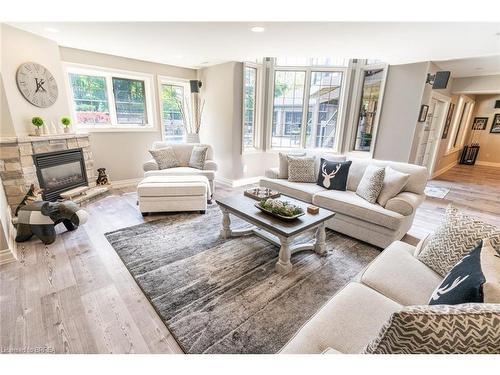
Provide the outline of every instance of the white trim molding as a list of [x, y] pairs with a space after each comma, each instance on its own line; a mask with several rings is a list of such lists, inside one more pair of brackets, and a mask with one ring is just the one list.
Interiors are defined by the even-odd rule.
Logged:
[[485, 166], [489, 167], [500, 168], [500, 163], [493, 162], [481, 161], [476, 161], [475, 165]]
[[433, 179], [446, 172], [454, 167], [458, 164], [458, 161], [455, 161], [450, 164], [439, 170], [434, 172], [431, 176], [430, 179]]
[[145, 177], [142, 177], [138, 178], [128, 179], [113, 181], [111, 181], [111, 188], [121, 188], [130, 186], [135, 185], [136, 185]]

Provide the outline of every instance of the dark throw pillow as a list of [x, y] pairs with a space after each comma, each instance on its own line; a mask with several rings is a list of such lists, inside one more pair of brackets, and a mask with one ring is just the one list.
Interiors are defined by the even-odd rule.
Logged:
[[321, 158], [317, 181], [317, 185], [324, 187], [325, 189], [334, 190], [338, 190], [345, 191], [346, 189], [348, 175], [349, 171], [352, 161], [336, 162]]
[[446, 304], [453, 305], [467, 303], [500, 303], [500, 298], [498, 276], [500, 272], [500, 256], [493, 248], [488, 240], [484, 239], [480, 244], [455, 265], [436, 289], [430, 298], [429, 305], [439, 305]]

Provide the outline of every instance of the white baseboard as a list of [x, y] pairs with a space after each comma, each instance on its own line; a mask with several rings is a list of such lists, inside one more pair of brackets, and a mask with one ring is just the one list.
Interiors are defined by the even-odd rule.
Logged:
[[233, 180], [222, 177], [218, 177], [214, 180], [218, 183], [233, 188], [251, 184], [255, 184], [259, 182], [262, 177], [263, 176], [255, 176], [257, 177], [244, 178], [246, 179]]
[[458, 161], [454, 161], [454, 162], [439, 170], [434, 172], [431, 177], [431, 179], [433, 179], [451, 169], [457, 165], [458, 163]]
[[114, 188], [119, 188], [136, 185], [144, 178], [142, 177], [139, 178], [129, 179], [114, 181], [111, 182], [111, 187]]
[[14, 252], [10, 249], [6, 249], [4, 250], [0, 250], [0, 265], [2, 265], [13, 262], [17, 260], [14, 254]]
[[489, 162], [483, 161], [476, 161], [475, 165], [486, 166], [491, 167], [500, 168], [500, 163]]

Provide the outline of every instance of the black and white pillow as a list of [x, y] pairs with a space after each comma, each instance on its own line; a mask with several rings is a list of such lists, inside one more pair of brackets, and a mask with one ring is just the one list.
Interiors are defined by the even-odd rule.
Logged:
[[488, 238], [493, 246], [497, 251], [500, 247], [500, 229], [477, 218], [463, 214], [450, 204], [446, 210], [445, 217], [439, 228], [431, 235], [425, 246], [417, 256], [418, 259], [443, 277], [466, 255], [479, 243], [481, 239]]
[[392, 314], [389, 320], [384, 324], [376, 338], [362, 351], [368, 354], [499, 354], [500, 320], [500, 304], [479, 304], [444, 305], [428, 306], [429, 305], [408, 306]]
[[349, 170], [352, 163], [352, 161], [347, 161], [341, 162], [331, 161], [321, 157], [319, 170], [317, 178], [317, 185], [324, 187], [325, 189], [334, 190], [338, 190], [345, 191], [346, 189], [347, 182]]
[[484, 302], [493, 303], [500, 303], [500, 256], [493, 248], [488, 239], [485, 239], [474, 249], [453, 267], [442, 282], [433, 293], [429, 301], [429, 305], [474, 303], [480, 303]]

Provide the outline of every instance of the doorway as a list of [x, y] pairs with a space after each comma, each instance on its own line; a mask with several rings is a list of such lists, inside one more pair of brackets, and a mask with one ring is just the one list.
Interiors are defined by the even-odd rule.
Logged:
[[432, 94], [430, 105], [424, 127], [421, 135], [416, 158], [415, 163], [427, 167], [430, 176], [434, 171], [436, 158], [442, 131], [446, 117], [447, 110], [451, 99], [443, 95]]

